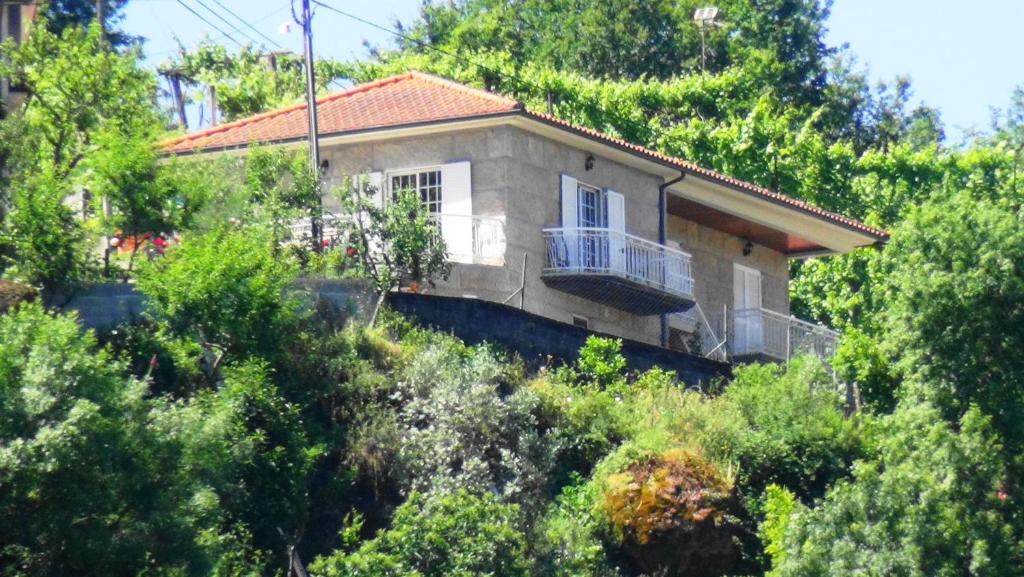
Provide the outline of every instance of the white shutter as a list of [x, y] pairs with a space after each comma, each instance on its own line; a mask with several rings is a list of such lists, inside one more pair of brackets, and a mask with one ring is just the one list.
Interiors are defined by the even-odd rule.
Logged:
[[[576, 229], [578, 225], [578, 181], [572, 177], [564, 174], [561, 177], [560, 191], [561, 211], [561, 226], [565, 229]], [[558, 256], [559, 260], [564, 260], [560, 265], [571, 269], [580, 266], [581, 240], [576, 230], [563, 231], [562, 245], [552, 247], [550, 254]]]
[[576, 228], [578, 225], [578, 184], [577, 180], [570, 176], [563, 174], [561, 177], [561, 226], [564, 228]]
[[610, 189], [605, 192], [607, 208], [609, 265], [612, 271], [626, 272], [625, 237], [625, 215], [624, 196]]
[[360, 177], [360, 185], [363, 186], [363, 197], [371, 200], [373, 205], [379, 208], [384, 208], [384, 203], [385, 195], [384, 176], [382, 172], [371, 172]]
[[441, 229], [450, 261], [473, 264], [475, 254], [474, 247], [471, 174], [470, 161], [448, 163], [441, 167]]

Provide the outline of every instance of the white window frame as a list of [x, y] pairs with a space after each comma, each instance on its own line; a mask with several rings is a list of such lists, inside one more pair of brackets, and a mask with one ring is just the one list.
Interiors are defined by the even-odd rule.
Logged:
[[[443, 165], [431, 165], [427, 166], [396, 170], [385, 171], [385, 180], [388, 192], [385, 196], [385, 202], [389, 202], [397, 192], [393, 186], [393, 181], [395, 177], [415, 176], [417, 180], [417, 186], [416, 191], [420, 196], [421, 203], [426, 207], [431, 216], [438, 216], [442, 214], [444, 191], [445, 184], [442, 176], [443, 170]], [[437, 173], [438, 183], [438, 197], [434, 200], [423, 201], [422, 192], [419, 181], [421, 175], [433, 172]]]
[[[576, 202], [577, 218], [577, 225], [581, 228], [608, 228], [608, 213], [606, 189], [577, 180]], [[594, 193], [597, 204], [595, 208], [596, 224], [583, 225], [584, 197], [585, 193]]]

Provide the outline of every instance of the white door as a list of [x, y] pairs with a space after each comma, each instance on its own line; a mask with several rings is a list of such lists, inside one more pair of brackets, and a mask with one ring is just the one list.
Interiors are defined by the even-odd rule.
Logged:
[[738, 354], [753, 353], [762, 351], [764, 341], [763, 320], [761, 313], [761, 275], [760, 271], [734, 263], [734, 352]]

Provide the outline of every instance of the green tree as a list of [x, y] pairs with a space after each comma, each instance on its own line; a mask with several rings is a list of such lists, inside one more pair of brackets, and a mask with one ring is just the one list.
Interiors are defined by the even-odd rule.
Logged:
[[1003, 486], [1005, 471], [1000, 449], [985, 418], [976, 409], [966, 411], [954, 430], [929, 403], [907, 404], [882, 420], [877, 436], [877, 455], [856, 464], [852, 480], [839, 482], [815, 508], [799, 508], [788, 524], [772, 576], [892, 575], [899, 576], [934, 575], [961, 576], [1018, 574], [1020, 565], [1021, 544], [1010, 515]]
[[916, 209], [898, 230], [886, 251], [891, 264], [887, 286], [892, 296], [886, 315], [888, 349], [899, 356], [903, 374], [910, 378], [912, 394], [930, 400], [953, 423], [974, 404], [988, 417], [1008, 448], [1016, 453], [1024, 436], [1024, 398], [1020, 394], [1024, 364], [1019, 352], [1024, 346], [1024, 313], [1019, 304], [1024, 301], [1024, 234], [1017, 200], [991, 201], [960, 192], [946, 200], [940, 199]]
[[98, 349], [92, 333], [82, 333], [74, 317], [50, 315], [37, 305], [27, 305], [0, 317], [0, 563], [10, 575], [62, 575], [98, 572], [110, 575], [133, 575], [154, 569], [191, 575], [207, 574], [217, 549], [196, 536], [201, 531], [217, 524], [216, 507], [205, 509], [192, 500], [194, 485], [179, 474], [178, 464], [181, 454], [179, 439], [149, 425], [160, 414], [162, 403], [147, 400], [145, 383], [125, 376], [124, 367], [105, 350]]
[[528, 576], [524, 537], [517, 527], [520, 521], [517, 506], [499, 503], [490, 493], [478, 496], [465, 491], [459, 491], [453, 494], [412, 494], [407, 501], [396, 510], [391, 526], [350, 553], [339, 552], [319, 559], [311, 567], [314, 573], [330, 577], [421, 575], [425, 577], [492, 575], [496, 577]]
[[[243, 46], [235, 53], [230, 53], [224, 46], [205, 40], [189, 50], [182, 48], [180, 56], [160, 66], [162, 70], [171, 71], [188, 80], [188, 85], [195, 86], [200, 83], [216, 90], [218, 108], [226, 120], [231, 121], [300, 101], [305, 96], [306, 84], [302, 54], [275, 52], [267, 53], [250, 45]], [[324, 93], [340, 76], [341, 64], [331, 59], [316, 59], [315, 66], [318, 93]]]
[[267, 355], [272, 357], [280, 351], [294, 325], [297, 312], [295, 300], [287, 294], [297, 269], [293, 261], [278, 251], [270, 235], [259, 228], [228, 229], [223, 228], [187, 239], [168, 251], [165, 257], [152, 262], [141, 271], [138, 287], [145, 294], [155, 317], [169, 326], [176, 334], [194, 339], [211, 351], [206, 370], [213, 377], [226, 355], [238, 361], [252, 355]]

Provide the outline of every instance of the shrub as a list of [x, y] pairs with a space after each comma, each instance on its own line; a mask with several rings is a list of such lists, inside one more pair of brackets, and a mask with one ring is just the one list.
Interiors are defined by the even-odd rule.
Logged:
[[498, 577], [526, 577], [528, 567], [525, 555], [525, 538], [517, 528], [519, 512], [515, 505], [502, 504], [491, 494], [477, 495], [461, 490], [451, 494], [429, 494], [413, 493], [405, 503], [397, 509], [391, 527], [350, 553], [338, 552], [315, 561], [311, 566], [311, 572], [326, 577], [404, 577], [412, 575], [424, 577], [471, 577], [479, 575]]
[[989, 421], [974, 408], [966, 413], [955, 430], [941, 418], [941, 412], [926, 403], [900, 406], [894, 414], [881, 420], [877, 456], [857, 463], [852, 480], [839, 482], [816, 508], [800, 508], [790, 521], [783, 542], [781, 562], [773, 573], [777, 576], [916, 575], [966, 576], [1019, 574], [1021, 543], [1014, 531], [1013, 495], [1007, 495], [1005, 468]]
[[12, 281], [0, 279], [0, 314], [4, 313], [21, 303], [33, 301], [36, 297], [37, 292], [31, 287]]
[[232, 230], [222, 228], [187, 240], [180, 245], [169, 250], [166, 256], [145, 267], [139, 280], [139, 288], [148, 298], [148, 304], [155, 316], [178, 334], [189, 336], [237, 357], [276, 353], [286, 340], [296, 313], [296, 304], [286, 293], [295, 276], [296, 268], [293, 262], [278, 254], [269, 235], [258, 229]]
[[535, 561], [531, 573], [536, 576], [557, 577], [619, 577], [620, 571], [610, 559], [604, 543], [601, 538], [602, 522], [593, 509], [600, 495], [597, 486], [575, 475], [572, 483], [568, 484], [548, 507], [543, 517], [534, 527], [533, 540]]
[[735, 538], [737, 526], [733, 516], [737, 506], [731, 479], [710, 462], [690, 450], [674, 449], [662, 453], [642, 455], [630, 462], [623, 471], [609, 475], [602, 483], [603, 491], [600, 506], [613, 531], [614, 536], [626, 553], [642, 571], [654, 573], [659, 571], [675, 575], [715, 575], [725, 573], [737, 561], [739, 551]]
[[603, 338], [590, 334], [580, 350], [576, 365], [576, 370], [579, 380], [584, 381], [602, 390], [614, 388], [623, 384], [625, 380], [626, 359], [621, 353], [622, 339]]

